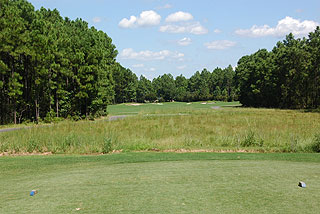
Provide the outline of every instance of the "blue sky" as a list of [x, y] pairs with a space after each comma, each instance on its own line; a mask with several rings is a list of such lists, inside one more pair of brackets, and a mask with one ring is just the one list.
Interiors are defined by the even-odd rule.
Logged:
[[217, 67], [237, 66], [237, 62], [242, 56], [250, 54], [262, 48], [270, 50], [275, 46], [276, 42], [284, 39], [286, 34], [293, 32], [297, 38], [306, 36], [308, 32], [313, 31], [320, 22], [320, 0], [270, 0], [266, 1], [242, 0], [236, 1], [226, 0], [220, 1], [208, 0], [82, 0], [28, 0], [38, 9], [42, 7], [53, 9], [57, 8], [63, 17], [68, 17], [72, 19], [81, 18], [96, 28], [105, 32], [111, 37], [118, 51], [117, 61], [137, 74], [137, 76], [143, 75], [150, 79], [169, 72], [174, 76], [182, 74], [188, 78], [197, 71], [206, 68], [211, 71]]

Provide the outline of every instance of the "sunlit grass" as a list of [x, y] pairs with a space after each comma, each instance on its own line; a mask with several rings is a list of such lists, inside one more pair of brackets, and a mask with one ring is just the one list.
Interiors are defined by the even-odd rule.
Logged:
[[[320, 167], [318, 154], [246, 154], [192, 153], [179, 154], [175, 153], [148, 153], [128, 153], [94, 156], [69, 156], [65, 155], [10, 157], [0, 157], [0, 181], [0, 213], [10, 214], [15, 213], [129, 213], [256, 213], [318, 213], [320, 208], [319, 199], [320, 183], [319, 185]], [[300, 188], [297, 183], [301, 180], [307, 184], [307, 188]], [[32, 189], [38, 190], [38, 194], [32, 197], [28, 195]]]
[[172, 113], [170, 114], [179, 113], [185, 113], [196, 110], [200, 110], [211, 109], [216, 107], [229, 106], [238, 106], [242, 105], [238, 102], [232, 102], [210, 101], [204, 101], [202, 102], [195, 102], [189, 103], [181, 102], [159, 103], [139, 103], [141, 104], [133, 103], [128, 103], [108, 106], [108, 111], [110, 115], [130, 115], [143, 114], [141, 115], [150, 114], [162, 114], [166, 113], [167, 114]]

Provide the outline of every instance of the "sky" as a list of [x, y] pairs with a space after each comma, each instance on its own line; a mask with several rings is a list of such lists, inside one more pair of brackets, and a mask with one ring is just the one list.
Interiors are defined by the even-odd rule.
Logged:
[[217, 67], [224, 68], [229, 65], [236, 67], [238, 60], [243, 56], [252, 54], [263, 47], [270, 51], [278, 41], [284, 40], [286, 35], [292, 32], [297, 39], [306, 36], [320, 24], [320, 0], [270, 0], [266, 1], [250, 0], [163, 0], [28, 0], [38, 9], [42, 7], [59, 10], [62, 17], [68, 17], [72, 19], [81, 18], [96, 28], [105, 32], [110, 36], [118, 51], [117, 61], [123, 66], [134, 72], [138, 77], [142, 75], [151, 79], [170, 72], [174, 77], [181, 74], [188, 78], [196, 72], [205, 68], [211, 71]]

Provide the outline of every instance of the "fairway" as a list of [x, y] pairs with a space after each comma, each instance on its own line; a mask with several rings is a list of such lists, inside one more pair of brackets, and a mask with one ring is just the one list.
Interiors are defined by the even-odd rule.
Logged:
[[[194, 153], [177, 154], [173, 153], [125, 153], [99, 156], [44, 156], [0, 157], [1, 180], [0, 213], [317, 213], [320, 208], [319, 200], [320, 184], [320, 159], [318, 154], [240, 154]], [[308, 188], [301, 188], [297, 186], [300, 180], [306, 182]], [[33, 188], [40, 192], [32, 197], [28, 195]]]
[[238, 101], [234, 102], [209, 101], [204, 102], [192, 102], [188, 103], [184, 102], [176, 102], [154, 103], [129, 103], [113, 105], [108, 105], [108, 111], [109, 115], [134, 115], [141, 114], [139, 115], [154, 114], [166, 114], [191, 113], [195, 111], [203, 110], [218, 109], [222, 107], [231, 107], [242, 106]]

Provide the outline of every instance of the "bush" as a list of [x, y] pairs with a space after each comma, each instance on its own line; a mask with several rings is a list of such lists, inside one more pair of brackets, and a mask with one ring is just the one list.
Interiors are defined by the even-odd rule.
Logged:
[[263, 139], [256, 139], [256, 137], [254, 131], [250, 130], [248, 134], [247, 134], [245, 138], [240, 144], [242, 147], [252, 147], [257, 146], [262, 147], [264, 143]]
[[44, 117], [43, 122], [47, 123], [58, 122], [63, 120], [63, 118], [56, 117], [56, 113], [52, 110], [51, 111], [47, 113], [45, 119]]
[[246, 147], [254, 146], [256, 140], [255, 139], [255, 134], [254, 132], [250, 130], [248, 134], [246, 135], [245, 139], [241, 142], [241, 146]]
[[312, 143], [310, 147], [311, 151], [313, 152], [320, 153], [320, 133], [318, 134], [316, 134]]
[[37, 152], [41, 152], [40, 142], [37, 139], [31, 138], [27, 141], [27, 146], [26, 150], [28, 153]]
[[111, 152], [112, 150], [112, 139], [110, 138], [106, 138], [105, 137], [103, 146], [102, 151], [102, 153], [106, 154]]
[[95, 119], [94, 115], [90, 114], [85, 118], [91, 121], [94, 121]]

